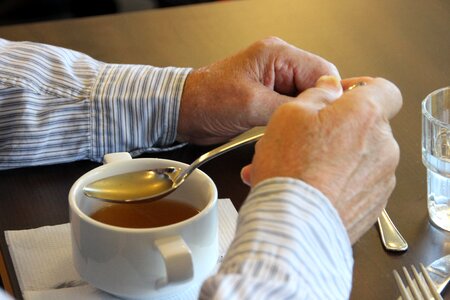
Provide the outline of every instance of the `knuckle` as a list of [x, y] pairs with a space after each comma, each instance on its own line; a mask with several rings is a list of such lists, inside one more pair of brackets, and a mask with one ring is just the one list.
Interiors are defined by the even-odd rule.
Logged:
[[262, 51], [270, 48], [279, 47], [285, 47], [289, 44], [280, 38], [275, 36], [270, 36], [265, 38], [264, 38], [255, 42], [251, 47], [252, 49], [252, 47], [260, 51]]
[[392, 136], [390, 146], [388, 151], [389, 155], [389, 160], [388, 162], [391, 167], [392, 167], [392, 171], [395, 172], [395, 170], [399, 163], [400, 159], [400, 149], [398, 144], [394, 138]]
[[378, 136], [374, 136], [373, 142], [377, 145], [378, 151], [377, 159], [379, 162], [380, 171], [387, 176], [395, 176], [395, 172], [400, 160], [400, 150], [399, 146], [397, 142], [393, 136], [389, 126], [387, 124], [388, 128], [383, 129], [379, 130]]
[[338, 68], [332, 63], [326, 60], [325, 59], [323, 65], [324, 73], [327, 74], [339, 74]]
[[391, 104], [395, 104], [399, 109], [402, 105], [403, 99], [402, 100], [402, 95], [400, 89], [392, 82], [386, 79], [379, 77], [373, 79], [373, 83], [378, 86], [384, 90], [384, 96], [394, 102]]
[[288, 102], [281, 105], [279, 107], [277, 110], [281, 112], [279, 113], [290, 114], [294, 112], [299, 112], [301, 109], [300, 103], [295, 101], [290, 101], [292, 102]]
[[254, 43], [255, 47], [260, 48], [266, 48], [278, 43], [279, 41], [279, 39], [275, 37], [271, 36], [272, 37], [267, 37], [263, 39], [259, 40]]
[[271, 122], [276, 122], [280, 124], [285, 123], [293, 124], [297, 124], [302, 121], [305, 120], [306, 116], [304, 114], [302, 107], [296, 102], [289, 102], [281, 105], [275, 110], [271, 117]]
[[249, 113], [255, 112], [253, 113], [256, 113], [263, 108], [262, 107], [258, 107], [262, 104], [259, 100], [259, 94], [257, 90], [249, 88], [243, 88], [242, 90], [238, 92], [239, 96], [237, 97], [240, 99], [239, 104], [241, 106], [241, 110], [242, 110]]
[[380, 119], [384, 119], [384, 113], [382, 108], [377, 100], [369, 95], [365, 97], [365, 98], [355, 102], [353, 102], [357, 104], [358, 112], [359, 113], [365, 118], [365, 121], [372, 120], [373, 122], [375, 121], [379, 121]]
[[261, 40], [262, 43], [265, 44], [269, 44], [269, 45], [273, 44], [284, 43], [284, 42], [281, 38], [274, 36], [271, 36], [267, 37]]

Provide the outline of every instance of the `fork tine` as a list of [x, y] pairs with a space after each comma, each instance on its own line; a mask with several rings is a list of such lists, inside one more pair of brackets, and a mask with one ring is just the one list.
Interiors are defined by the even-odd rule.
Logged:
[[436, 288], [429, 275], [427, 270], [425, 268], [421, 262], [420, 264], [420, 268], [430, 290], [435, 300], [443, 300], [443, 299], [440, 294], [436, 291]]
[[402, 280], [400, 276], [396, 270], [393, 270], [394, 277], [400, 292], [403, 300], [412, 300], [412, 299], [407, 291], [406, 287], [404, 285]]
[[417, 272], [416, 268], [412, 265], [411, 264], [411, 269], [412, 269], [415, 280], [417, 283], [421, 291], [423, 296], [427, 298], [425, 299], [431, 299], [432, 297], [432, 295], [430, 293], [428, 288], [424, 285], [424, 281], [423, 276], [422, 276]]
[[422, 300], [425, 298], [423, 298], [420, 290], [419, 289], [417, 283], [412, 280], [408, 271], [407, 271], [406, 267], [403, 267], [403, 271], [409, 287], [414, 299]]

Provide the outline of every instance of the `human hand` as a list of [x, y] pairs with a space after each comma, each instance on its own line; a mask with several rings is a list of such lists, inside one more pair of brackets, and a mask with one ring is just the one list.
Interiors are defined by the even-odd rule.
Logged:
[[295, 96], [306, 89], [313, 86], [319, 77], [323, 75], [339, 75], [335, 66], [322, 58], [297, 48], [277, 38], [267, 38], [251, 45], [247, 48], [230, 57], [218, 62], [191, 72], [186, 81], [182, 96], [178, 127], [178, 140], [199, 144], [210, 144], [224, 142], [244, 131], [255, 126], [266, 125], [272, 113], [281, 104], [295, 100]]
[[298, 96], [296, 101], [283, 105], [274, 113], [262, 138], [256, 145], [252, 164], [243, 169], [242, 174], [243, 180], [253, 186], [265, 179], [273, 177], [290, 177], [299, 179], [318, 189], [327, 196], [339, 214], [353, 243], [372, 226], [384, 207], [395, 185], [395, 170], [399, 160], [399, 148], [393, 137], [388, 120], [398, 112], [401, 106], [401, 95], [397, 87], [385, 79], [368, 77], [345, 80], [341, 83], [345, 89], [357, 82], [364, 81], [366, 85], [342, 93], [342, 87], [337, 79], [329, 77], [320, 79], [314, 88], [309, 89]]

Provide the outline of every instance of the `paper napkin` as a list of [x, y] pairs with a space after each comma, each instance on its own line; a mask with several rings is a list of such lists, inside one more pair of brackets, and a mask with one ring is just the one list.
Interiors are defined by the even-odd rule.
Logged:
[[[72, 253], [70, 231], [70, 223], [53, 226], [46, 226], [34, 229], [11, 231], [5, 231], [5, 236], [16, 274], [24, 299], [37, 300], [70, 299], [89, 299], [96, 300], [119, 299], [99, 290], [83, 281], [75, 270], [72, 261]], [[224, 256], [233, 238], [238, 214], [230, 199], [218, 199], [219, 230], [219, 255]], [[181, 294], [164, 298], [168, 300], [184, 300], [197, 299], [200, 285], [193, 285]]]

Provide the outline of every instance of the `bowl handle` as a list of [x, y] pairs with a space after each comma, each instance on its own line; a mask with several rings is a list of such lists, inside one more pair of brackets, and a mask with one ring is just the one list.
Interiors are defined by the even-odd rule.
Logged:
[[113, 153], [109, 153], [103, 156], [103, 164], [108, 164], [114, 162], [133, 159], [132, 158], [131, 155], [127, 152], [117, 152]]
[[178, 236], [173, 236], [156, 240], [155, 244], [162, 256], [163, 257], [166, 269], [166, 277], [158, 280], [157, 287], [160, 288], [170, 283], [180, 283], [192, 279], [194, 274], [191, 249], [188, 247], [181, 236], [177, 235]]

